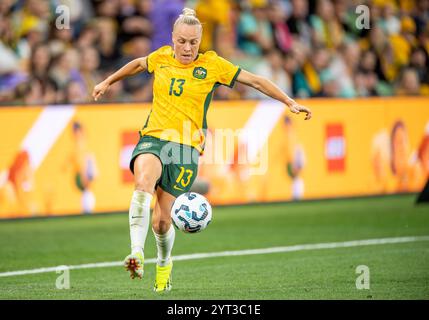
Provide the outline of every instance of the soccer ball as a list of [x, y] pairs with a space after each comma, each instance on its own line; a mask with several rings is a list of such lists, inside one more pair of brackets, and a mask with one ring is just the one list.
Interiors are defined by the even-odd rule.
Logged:
[[212, 210], [211, 206], [206, 198], [200, 194], [193, 192], [187, 192], [176, 198], [171, 210], [171, 215], [173, 223], [178, 229], [186, 233], [195, 233], [204, 230], [211, 221], [212, 217]]

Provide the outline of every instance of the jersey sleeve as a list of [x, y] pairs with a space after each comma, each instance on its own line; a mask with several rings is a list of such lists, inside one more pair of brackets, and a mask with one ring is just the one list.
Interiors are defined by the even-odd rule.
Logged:
[[233, 64], [227, 60], [221, 57], [217, 56], [216, 59], [216, 63], [218, 75], [217, 76], [217, 80], [220, 84], [225, 85], [231, 88], [234, 86], [235, 81], [241, 70], [241, 68], [240, 67]]
[[148, 69], [147, 69], [149, 73], [153, 73], [154, 70], [157, 63], [158, 58], [159, 54], [159, 49], [155, 51], [154, 51], [148, 55], [147, 59], [147, 63]]

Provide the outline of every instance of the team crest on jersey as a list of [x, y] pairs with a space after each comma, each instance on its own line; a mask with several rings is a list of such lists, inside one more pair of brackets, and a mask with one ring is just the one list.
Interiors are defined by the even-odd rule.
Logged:
[[201, 67], [195, 67], [193, 71], [193, 76], [198, 79], [205, 79], [207, 75], [207, 70], [205, 68]]

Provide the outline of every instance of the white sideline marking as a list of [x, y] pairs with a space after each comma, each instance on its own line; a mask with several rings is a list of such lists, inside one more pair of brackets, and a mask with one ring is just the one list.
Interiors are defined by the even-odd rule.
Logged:
[[[173, 256], [174, 261], [179, 261], [210, 258], [215, 257], [251, 255], [277, 253], [292, 252], [308, 250], [329, 249], [351, 247], [374, 245], [402, 243], [424, 241], [429, 241], [429, 236], [412, 236], [408, 237], [401, 237], [389, 238], [373, 239], [326, 243], [307, 244], [268, 248], [218, 252], [206, 253], [201, 253]], [[55, 272], [61, 268], [67, 267], [71, 270], [78, 269], [83, 269], [109, 267], [114, 267], [123, 266], [123, 261], [117, 262], [106, 262], [76, 265], [52, 267], [6, 272], [0, 273], [0, 277], [6, 277], [42, 273]], [[149, 264], [156, 263], [156, 258], [145, 260], [145, 264]]]

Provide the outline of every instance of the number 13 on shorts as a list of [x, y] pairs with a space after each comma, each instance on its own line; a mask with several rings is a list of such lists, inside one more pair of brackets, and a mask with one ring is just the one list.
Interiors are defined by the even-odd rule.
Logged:
[[181, 166], [180, 167], [180, 172], [177, 179], [176, 180], [176, 184], [180, 184], [180, 186], [185, 187], [187, 187], [190, 183], [192, 181], [191, 178], [192, 178], [194, 173], [193, 170], [189, 169], [185, 169], [185, 167]]

